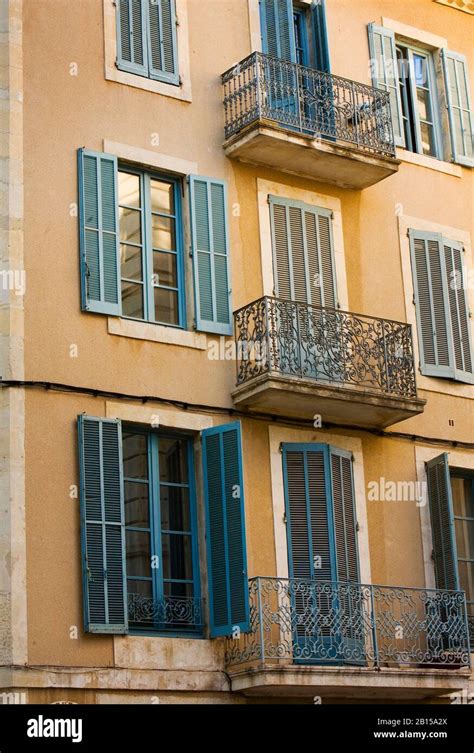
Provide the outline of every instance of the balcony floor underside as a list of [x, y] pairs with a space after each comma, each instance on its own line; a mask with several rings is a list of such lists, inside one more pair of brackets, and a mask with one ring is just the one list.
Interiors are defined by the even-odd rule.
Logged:
[[240, 408], [250, 408], [258, 411], [298, 418], [311, 419], [317, 414], [321, 415], [323, 422], [335, 423], [372, 428], [384, 428], [423, 412], [426, 401], [418, 398], [406, 398], [377, 393], [370, 390], [356, 389], [342, 385], [328, 384], [309, 379], [263, 374], [239, 386], [233, 393], [234, 404]]
[[235, 668], [228, 670], [233, 691], [242, 693], [246, 696], [297, 697], [309, 697], [320, 696], [323, 702], [328, 699], [387, 700], [412, 700], [417, 701], [447, 695], [469, 689], [469, 670], [444, 669], [386, 668], [379, 670], [349, 667], [305, 667], [264, 665], [256, 668], [242, 670]]
[[280, 127], [274, 123], [260, 120], [251, 124], [224, 143], [224, 150], [227, 157], [254, 164], [261, 165], [345, 188], [364, 189], [388, 177], [397, 172], [400, 161], [392, 157], [380, 155], [358, 149], [356, 145], [351, 146], [302, 134]]

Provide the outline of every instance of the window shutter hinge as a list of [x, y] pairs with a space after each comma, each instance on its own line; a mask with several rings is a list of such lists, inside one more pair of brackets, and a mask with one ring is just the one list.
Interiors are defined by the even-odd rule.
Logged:
[[180, 23], [178, 15], [176, 15], [175, 18], [175, 23], [178, 28], [180, 25]]
[[283, 448], [283, 444], [281, 442], [279, 445], [279, 451], [282, 455]]
[[178, 78], [178, 83], [181, 88], [183, 85], [183, 79], [181, 75], [179, 75]]
[[355, 528], [356, 532], [359, 532], [360, 528], [360, 526], [358, 522], [357, 520]]
[[432, 550], [431, 554], [431, 558], [434, 562], [435, 558], [435, 554], [434, 550]]
[[197, 330], [197, 324], [196, 319], [193, 319], [193, 329], [196, 330]]
[[413, 305], [416, 305], [415, 296], [413, 295], [412, 301]]
[[286, 512], [284, 512], [282, 518], [284, 525], [288, 524], [287, 523], [287, 519]]

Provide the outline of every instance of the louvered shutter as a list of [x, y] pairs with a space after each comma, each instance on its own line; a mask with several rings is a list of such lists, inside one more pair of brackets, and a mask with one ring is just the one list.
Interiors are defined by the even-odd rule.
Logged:
[[146, 47], [147, 31], [147, 0], [116, 0], [117, 12], [117, 66], [124, 70], [141, 75], [148, 75], [147, 51]]
[[373, 86], [389, 93], [395, 142], [397, 146], [405, 147], [405, 139], [403, 125], [401, 100], [398, 76], [398, 69], [395, 42], [395, 36], [392, 30], [370, 23], [368, 27], [369, 46]]
[[466, 57], [458, 53], [443, 49], [442, 56], [445, 80], [445, 86], [450, 126], [452, 153], [453, 161], [466, 166], [474, 167], [474, 147], [473, 143], [474, 133], [474, 116], [471, 108], [470, 89]]
[[83, 310], [114, 315], [121, 315], [120, 272], [117, 203], [117, 158], [113, 155], [99, 153], [79, 148], [78, 153], [79, 203], [80, 253], [81, 261], [81, 302]]
[[293, 26], [293, 8], [291, 0], [260, 0], [260, 16], [262, 40], [262, 48], [263, 52], [279, 59], [296, 62], [296, 51]]
[[167, 81], [177, 84], [179, 80], [177, 58], [176, 19], [175, 0], [144, 0], [148, 5], [148, 49], [149, 73], [151, 78]]
[[461, 243], [444, 240], [444, 255], [448, 284], [448, 295], [453, 341], [453, 349], [455, 372], [455, 378], [465, 381], [474, 382], [473, 365], [473, 357], [471, 337], [471, 324], [469, 315], [463, 266], [463, 249]]
[[81, 529], [85, 628], [86, 632], [105, 633], [126, 633], [128, 628], [125, 561], [123, 472], [122, 468], [121, 425], [119, 420], [103, 419], [81, 415], [78, 419], [80, 474]]
[[355, 514], [355, 505], [351, 454], [338, 449], [330, 447], [331, 483], [333, 506], [334, 531], [335, 543], [337, 581], [359, 583], [359, 572], [357, 546]]
[[447, 453], [443, 453], [426, 463], [428, 490], [436, 580], [436, 584], [439, 589], [456, 590], [460, 588], [459, 583], [454, 526], [454, 518], [448, 457]]
[[203, 331], [225, 335], [232, 335], [232, 323], [230, 277], [229, 246], [227, 224], [227, 208], [226, 185], [222, 180], [197, 176], [190, 176], [190, 196], [194, 281], [196, 308], [196, 329]]
[[326, 19], [326, 13], [325, 0], [320, 0], [320, 2], [312, 4], [311, 9], [313, 33], [314, 61], [315, 68], [320, 71], [330, 73], [330, 63], [328, 37]]
[[249, 629], [249, 610], [245, 531], [244, 496], [240, 423], [236, 422], [202, 431], [203, 449], [203, 467], [206, 513], [206, 535], [207, 541], [211, 636], [231, 635], [237, 626], [243, 633]]

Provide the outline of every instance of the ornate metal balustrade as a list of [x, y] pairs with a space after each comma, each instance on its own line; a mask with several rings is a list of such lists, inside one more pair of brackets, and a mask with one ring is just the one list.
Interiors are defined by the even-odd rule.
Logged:
[[234, 313], [237, 365], [237, 385], [266, 373], [284, 376], [295, 376], [374, 391], [378, 393], [408, 398], [417, 397], [411, 326], [405, 323], [382, 319], [270, 297], [264, 297], [245, 306]]
[[191, 597], [175, 597], [165, 596], [158, 600], [135, 593], [128, 593], [128, 617], [130, 625], [137, 628], [146, 628], [157, 631], [200, 632], [203, 627], [203, 610], [202, 599]]
[[250, 616], [250, 631], [237, 638], [228, 638], [226, 644], [226, 662], [229, 667], [246, 664], [344, 664], [369, 667], [412, 666], [438, 668], [470, 667], [470, 652], [464, 592], [368, 585], [337, 582], [318, 582], [313, 580], [258, 577], [249, 580]]
[[225, 123], [225, 139], [229, 138], [253, 122], [261, 120], [269, 120], [294, 131], [320, 138], [345, 142], [370, 153], [394, 157], [395, 149], [389, 97], [387, 93], [373, 87], [272, 57], [259, 52], [255, 52], [222, 75], [224, 91]]

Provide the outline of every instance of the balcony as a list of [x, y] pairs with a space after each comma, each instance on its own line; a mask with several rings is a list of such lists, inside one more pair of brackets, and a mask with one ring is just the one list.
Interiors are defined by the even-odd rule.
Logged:
[[226, 638], [226, 663], [233, 690], [249, 695], [321, 695], [325, 698], [337, 697], [418, 699], [451, 693], [467, 688], [470, 671], [470, 651], [464, 592], [308, 580], [256, 577], [249, 580], [250, 616], [250, 631], [237, 638]]
[[318, 413], [324, 422], [375, 428], [383, 428], [422, 412], [425, 401], [417, 398], [411, 328], [408, 324], [270, 297], [264, 297], [234, 312], [237, 370], [237, 386], [233, 393], [234, 404], [238, 407], [311, 420]]
[[268, 56], [259, 52], [255, 52], [222, 75], [225, 113], [225, 153], [229, 157], [353, 189], [366, 188], [397, 172], [399, 163], [396, 157], [389, 98], [387, 93], [366, 85]]
[[127, 597], [129, 627], [134, 631], [170, 632], [186, 634], [201, 634], [203, 629], [203, 604], [201, 598], [189, 597], [178, 597], [164, 596], [160, 599], [156, 599], [139, 594], [128, 592]]

